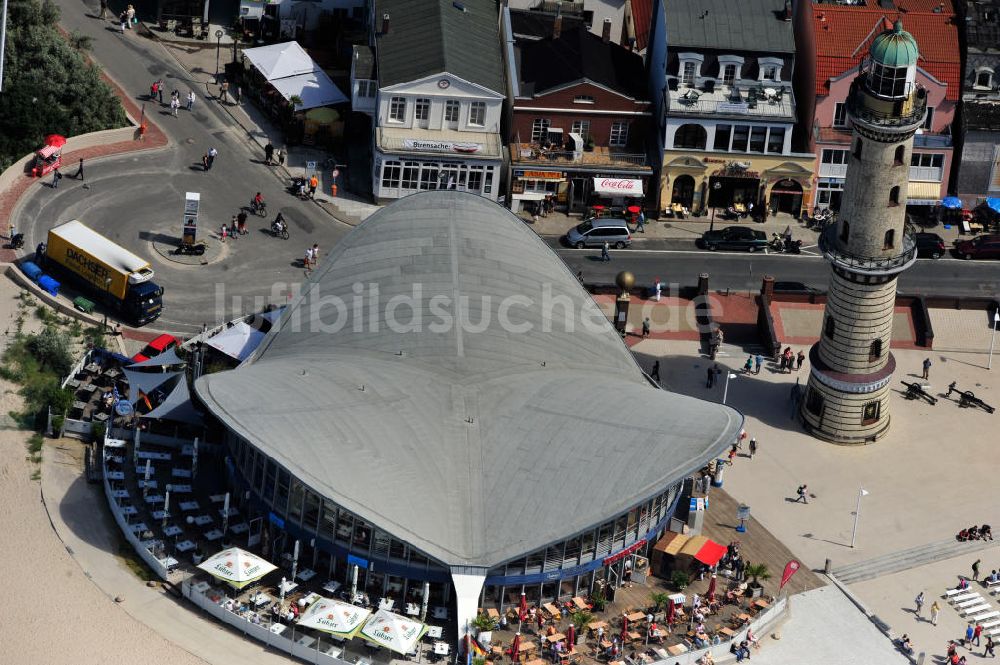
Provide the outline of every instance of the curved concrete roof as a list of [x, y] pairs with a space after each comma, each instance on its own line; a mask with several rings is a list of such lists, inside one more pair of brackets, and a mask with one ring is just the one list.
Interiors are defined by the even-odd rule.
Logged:
[[[484, 198], [454, 191], [413, 194], [372, 215], [336, 246], [252, 357], [238, 369], [200, 377], [196, 392], [216, 416], [318, 492], [447, 565], [491, 566], [563, 539], [626, 510], [693, 471], [734, 441], [743, 419], [734, 409], [657, 389], [648, 382], [623, 342], [565, 264], [516, 216]], [[412, 294], [415, 283], [423, 290], [420, 331], [398, 332], [389, 327], [386, 313], [395, 298]], [[343, 299], [346, 325], [335, 331], [336, 299]], [[443, 326], [443, 312], [466, 320], [466, 326]], [[404, 306], [395, 311], [401, 323], [411, 322], [411, 310]], [[550, 315], [541, 304], [545, 298], [558, 303]], [[501, 317], [532, 330], [510, 330]], [[355, 302], [356, 284], [364, 285], [363, 299]], [[355, 305], [379, 304], [356, 315]], [[379, 294], [369, 301], [374, 284]]]

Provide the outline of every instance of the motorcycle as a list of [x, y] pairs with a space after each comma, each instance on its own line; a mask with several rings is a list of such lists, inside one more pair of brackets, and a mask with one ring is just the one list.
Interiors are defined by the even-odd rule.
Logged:
[[303, 176], [293, 176], [291, 182], [287, 190], [290, 194], [294, 195], [304, 200], [308, 198], [308, 179]]
[[779, 252], [783, 251], [784, 247], [784, 239], [780, 235], [776, 233], [772, 233], [771, 239], [768, 244], [768, 248], [772, 251]]
[[727, 220], [733, 221], [739, 219], [739, 213], [731, 206], [726, 208], [721, 214], [722, 219]]
[[790, 236], [785, 238], [783, 245], [783, 251], [786, 253], [796, 254], [800, 254], [801, 250], [802, 240], [792, 240]]
[[834, 214], [829, 208], [819, 210], [815, 210], [810, 221], [810, 226], [816, 228], [822, 228], [833, 219]]
[[9, 245], [11, 249], [21, 249], [24, 245], [24, 233], [15, 233], [11, 239]]
[[272, 236], [276, 238], [281, 238], [285, 240], [289, 240], [289, 234], [286, 224], [276, 221], [271, 223], [270, 230]]

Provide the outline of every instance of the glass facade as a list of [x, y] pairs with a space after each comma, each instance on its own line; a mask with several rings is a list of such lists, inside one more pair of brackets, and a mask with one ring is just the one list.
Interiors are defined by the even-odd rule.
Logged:
[[[431, 581], [431, 593], [436, 602], [447, 602], [450, 595], [450, 574], [446, 564], [431, 559], [407, 543], [365, 521], [311, 489], [242, 438], [229, 433], [233, 480], [241, 486], [236, 495], [250, 500], [241, 509], [270, 523], [269, 533], [275, 552], [291, 551], [295, 540], [300, 540], [300, 569], [309, 565], [320, 575], [349, 584], [352, 564], [359, 564], [358, 588], [378, 597], [393, 590], [401, 595], [422, 590], [423, 581]], [[607, 556], [635, 547], [637, 555], [645, 553], [665, 528], [682, 488], [679, 481], [665, 491], [596, 527], [488, 570], [485, 595], [500, 604], [507, 602], [503, 593], [525, 591], [530, 600], [549, 599], [569, 593], [586, 592], [595, 580], [613, 577], [621, 572], [603, 561]]]

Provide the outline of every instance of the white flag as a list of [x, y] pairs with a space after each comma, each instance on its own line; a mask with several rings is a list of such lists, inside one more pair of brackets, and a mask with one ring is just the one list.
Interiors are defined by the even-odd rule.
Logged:
[[870, 493], [868, 491], [863, 488], [860, 489], [861, 495], [862, 496], [866, 496]]

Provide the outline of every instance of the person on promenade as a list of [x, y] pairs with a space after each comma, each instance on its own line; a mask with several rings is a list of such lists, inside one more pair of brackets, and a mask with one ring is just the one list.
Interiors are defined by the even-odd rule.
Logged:
[[108, 4], [107, 0], [100, 0], [100, 13], [98, 17], [100, 19], [106, 19], [108, 15]]
[[795, 503], [800, 501], [806, 504], [808, 503], [807, 496], [807, 485], [802, 483], [797, 489], [797, 497]]
[[796, 371], [800, 369], [804, 361], [805, 357], [804, 352], [800, 349], [796, 357], [796, 365], [795, 367]]
[[963, 645], [967, 648], [971, 649], [971, 644], [974, 636], [975, 630], [972, 624], [969, 624], [966, 629], [964, 641]]
[[270, 166], [272, 163], [275, 149], [272, 143], [268, 141], [264, 148], [265, 156], [265, 165]]
[[72, 178], [77, 179], [84, 180], [84, 161], [81, 157], [78, 163], [78, 167], [77, 171], [73, 174]]
[[995, 657], [994, 648], [994, 643], [992, 639], [992, 636], [988, 635], [983, 655], [984, 658], [988, 655], [991, 657]]
[[54, 189], [58, 187], [59, 180], [61, 180], [63, 176], [62, 175], [57, 168], [53, 170], [53, 177], [51, 186]]
[[925, 358], [922, 364], [922, 374], [921, 378], [925, 380], [929, 380], [929, 371], [932, 364], [930, 358]]
[[602, 247], [601, 252], [601, 258], [602, 262], [609, 262], [611, 259], [609, 251], [609, 243], [605, 242]]
[[971, 566], [972, 572], [972, 577], [973, 581], [978, 581], [980, 572], [979, 566], [981, 562], [981, 559], [977, 559]]
[[218, 154], [218, 151], [212, 146], [207, 153], [207, 170], [211, 169]]
[[750, 459], [754, 459], [753, 458], [757, 451], [757, 442], [755, 438], [756, 437], [752, 437], [749, 442], [748, 446], [749, 450]]
[[916, 607], [915, 612], [916, 617], [919, 618], [921, 617], [922, 608], [924, 604], [925, 600], [925, 596], [924, 591], [920, 591], [916, 597], [914, 601]]
[[650, 317], [645, 317], [642, 323], [642, 337], [645, 338], [649, 337], [651, 328]]
[[975, 624], [973, 634], [973, 639], [976, 646], [980, 646], [981, 636], [983, 630], [983, 626], [977, 621]]
[[759, 374], [762, 365], [763, 359], [761, 355], [757, 354], [754, 359], [755, 366], [754, 371], [754, 375]]
[[[135, 17], [136, 11], [133, 5], [129, 4], [126, 9], [125, 13], [127, 18], [127, 28], [131, 30], [131, 26], [134, 21], [135, 23]], [[161, 102], [162, 104], [162, 97]]]
[[192, 111], [196, 98], [194, 91], [190, 91], [187, 95], [187, 99], [186, 110], [190, 112]]
[[930, 620], [932, 625], [936, 626], [938, 617], [940, 610], [940, 606], [936, 599], [932, 604], [930, 608]]

